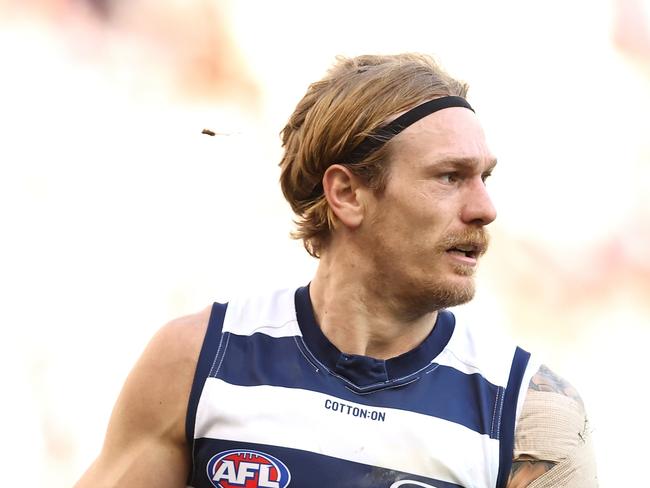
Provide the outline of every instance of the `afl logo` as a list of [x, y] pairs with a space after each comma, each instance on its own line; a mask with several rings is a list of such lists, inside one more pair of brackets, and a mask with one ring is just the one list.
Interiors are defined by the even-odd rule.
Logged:
[[207, 464], [207, 475], [215, 488], [286, 488], [290, 481], [290, 473], [286, 465], [276, 458], [260, 451], [250, 450], [229, 450], [214, 455]]

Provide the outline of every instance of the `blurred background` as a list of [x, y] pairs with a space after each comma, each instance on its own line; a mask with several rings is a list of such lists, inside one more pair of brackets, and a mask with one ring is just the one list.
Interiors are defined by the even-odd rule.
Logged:
[[164, 0], [0, 0], [0, 362], [4, 383], [0, 412], [1, 452], [5, 467], [0, 474], [0, 485], [71, 486], [98, 453], [113, 403], [127, 374], [152, 334], [168, 320], [252, 289], [307, 283], [317, 265], [289, 235], [293, 217], [279, 190], [280, 131], [308, 84], [321, 77], [337, 55], [417, 51], [435, 55], [454, 76], [470, 81], [470, 98], [485, 127], [500, 164], [489, 184], [500, 215], [492, 228], [493, 242], [480, 273], [477, 300], [458, 311], [480, 327], [506, 331], [568, 379], [580, 390], [592, 419], [601, 487], [641, 486], [650, 430], [644, 417], [650, 409], [645, 369], [650, 333], [650, 8], [649, 0], [497, 1], [272, 1]]

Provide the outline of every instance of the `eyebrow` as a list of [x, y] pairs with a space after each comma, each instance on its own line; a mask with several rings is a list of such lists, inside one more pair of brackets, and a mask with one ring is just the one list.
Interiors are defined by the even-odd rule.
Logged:
[[[449, 157], [444, 157], [432, 162], [430, 166], [436, 166], [447, 165], [469, 169], [473, 169], [477, 167], [480, 163], [476, 158], [470, 157], [455, 157], [451, 156]], [[485, 171], [490, 171], [494, 169], [497, 164], [497, 158], [490, 160], [490, 161]]]

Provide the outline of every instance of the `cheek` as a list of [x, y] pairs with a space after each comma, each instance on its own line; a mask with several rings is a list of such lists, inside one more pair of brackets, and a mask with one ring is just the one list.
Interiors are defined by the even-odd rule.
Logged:
[[413, 239], [420, 242], [436, 240], [440, 235], [444, 234], [452, 221], [449, 217], [449, 211], [434, 201], [431, 196], [426, 199], [414, 199], [411, 204], [404, 208], [397, 219], [398, 225], [402, 228], [404, 233], [409, 235]]
[[396, 238], [404, 240], [403, 247], [414, 246], [418, 247], [429, 248], [436, 243], [439, 238], [448, 231], [459, 211], [452, 209], [453, 203], [449, 195], [440, 195], [440, 189], [430, 181], [416, 181], [410, 188], [402, 187], [395, 187], [386, 193], [380, 203], [374, 209], [371, 219], [371, 225], [379, 231], [378, 238], [392, 241]]

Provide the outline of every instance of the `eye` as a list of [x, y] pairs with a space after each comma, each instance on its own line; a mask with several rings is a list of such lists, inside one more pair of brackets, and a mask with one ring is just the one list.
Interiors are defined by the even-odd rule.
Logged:
[[440, 178], [444, 183], [451, 184], [457, 183], [460, 179], [460, 175], [456, 172], [452, 172], [448, 173], [445, 173], [440, 176]]
[[486, 181], [492, 174], [492, 172], [490, 171], [481, 175], [481, 180], [482, 178], [483, 183], [486, 183]]

